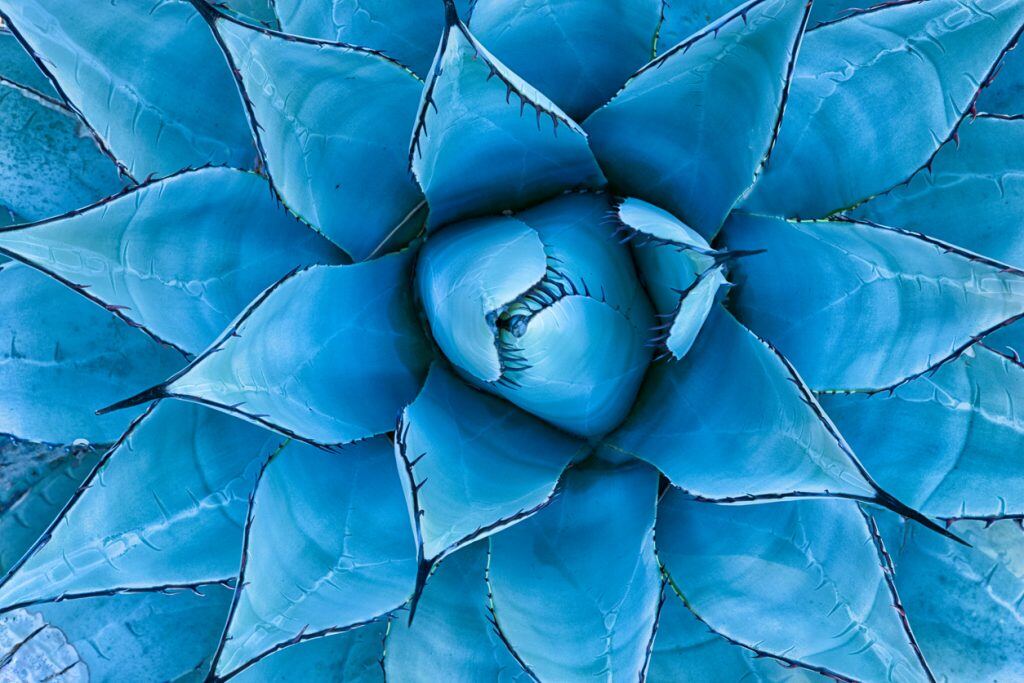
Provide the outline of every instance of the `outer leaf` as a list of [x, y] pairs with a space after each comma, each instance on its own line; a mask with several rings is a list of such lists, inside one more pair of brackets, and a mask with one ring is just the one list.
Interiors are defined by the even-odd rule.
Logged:
[[473, 6], [472, 27], [474, 32], [502, 62], [549, 97], [573, 119], [581, 120], [611, 97], [635, 70], [651, 59], [654, 38], [660, 19], [662, 0], [610, 0], [595, 3], [582, 0], [543, 0], [533, 3], [512, 3], [501, 0], [477, 0]]
[[56, 102], [27, 90], [0, 80], [0, 203], [24, 220], [38, 220], [76, 209], [120, 190], [122, 186], [116, 167], [91, 137], [83, 132], [81, 123], [71, 111]]
[[424, 91], [410, 153], [410, 165], [430, 205], [430, 224], [435, 227], [458, 219], [524, 207], [574, 187], [603, 185], [604, 178], [588, 147], [585, 132], [557, 106], [492, 56], [456, 17], [451, 17]]
[[726, 15], [742, 3], [737, 0], [690, 0], [681, 2], [680, 0], [662, 0], [662, 20], [659, 26], [656, 45], [657, 54], [663, 54], [684, 40], [703, 29], [714, 20]]
[[280, 29], [279, 22], [276, 14], [277, 0], [231, 0], [226, 4], [231, 10], [272, 29]]
[[[15, 33], [33, 52], [38, 53], [60, 94], [78, 111], [132, 176], [166, 175], [187, 167], [210, 163], [243, 166], [251, 164], [252, 146], [240, 101], [232, 95], [231, 75], [210, 35], [188, 0], [120, 0], [115, 3], [68, 3], [61, 0], [0, 0], [0, 10]], [[109, 40], [112, 26], [116, 26], [119, 40]]]
[[714, 235], [740, 196], [753, 184], [755, 174], [770, 153], [781, 118], [791, 73], [810, 6], [801, 0], [752, 0], [675, 47], [636, 73], [614, 99], [584, 121], [595, 153], [616, 189], [649, 201], [674, 213], [707, 238]]
[[997, 260], [1017, 266], [1024, 266], [1024, 237], [1019, 228], [1019, 218], [1024, 210], [1024, 120], [1010, 120], [982, 115], [959, 128], [959, 144], [943, 146], [929, 168], [914, 176], [909, 182], [873, 199], [860, 207], [852, 214], [856, 217], [924, 233]]
[[199, 592], [149, 593], [137, 595], [124, 595], [48, 604], [32, 608], [29, 613], [39, 613], [45, 621], [62, 631], [81, 662], [91, 681], [128, 680], [149, 683], [165, 681], [202, 681], [209, 669], [211, 656], [230, 601], [231, 592], [223, 587], [208, 587]]
[[957, 523], [956, 528], [968, 538], [974, 547], [970, 549], [956, 546], [937, 536], [914, 528], [905, 528], [897, 537], [898, 543], [891, 544], [897, 563], [896, 579], [907, 611], [925, 653], [942, 679], [953, 681], [962, 680], [992, 681], [1013, 680], [1020, 670], [1020, 653], [1024, 647], [1024, 631], [1019, 627], [1024, 615], [1020, 598], [1024, 591], [1024, 535], [1015, 523], [1002, 522], [989, 527], [979, 523]]
[[794, 683], [817, 683], [822, 679], [806, 670], [785, 668], [779, 662], [757, 656], [714, 633], [691, 613], [680, 599], [671, 594], [660, 611], [658, 631], [654, 643], [647, 680], [651, 683], [702, 683], [708, 681], [742, 681], [750, 683], [780, 683], [787, 681]]
[[493, 595], [491, 606], [497, 626], [528, 670], [541, 680], [575, 681], [601, 677], [618, 680], [643, 678], [660, 603], [660, 584], [654, 550], [653, 532], [658, 473], [639, 462], [610, 470], [596, 463], [590, 467], [566, 472], [563, 494], [545, 510], [490, 540], [491, 554], [488, 579]]
[[415, 619], [410, 625], [403, 619], [396, 619], [391, 622], [386, 644], [384, 668], [389, 680], [427, 683], [432, 680], [443, 680], [455, 683], [472, 683], [483, 680], [501, 683], [525, 682], [533, 680], [513, 657], [495, 629], [488, 606], [488, 595], [485, 577], [487, 562], [487, 544], [475, 543], [456, 555], [447, 558], [439, 564], [419, 605]]
[[579, 454], [588, 447], [501, 400], [469, 388], [442, 366], [435, 363], [418, 398], [402, 412], [396, 454], [423, 562], [431, 563], [469, 543], [522, 520], [549, 504], [562, 471]]
[[978, 345], [960, 359], [899, 388], [893, 393], [868, 397], [863, 395], [822, 395], [822, 404], [874, 475], [904, 501], [928, 515], [943, 518], [995, 518], [1008, 515], [1024, 516], [1024, 477], [1016, 457], [1024, 430], [1024, 415], [1019, 415], [1018, 397], [1024, 395], [1024, 366]]
[[744, 206], [750, 211], [792, 217], [819, 218], [854, 205], [901, 182], [925, 165], [952, 134], [974, 102], [979, 89], [1007, 48], [1014, 44], [1024, 24], [1024, 4], [1010, 0], [901, 0], [858, 13], [808, 32], [794, 76], [787, 112], [773, 159]]
[[982, 336], [1024, 314], [1024, 273], [918, 234], [870, 224], [847, 222], [800, 223], [737, 214], [731, 221], [724, 238], [732, 248], [766, 248], [769, 254], [738, 261], [731, 274], [737, 286], [732, 299], [736, 314], [753, 329], [767, 338], [792, 360], [814, 390], [856, 390], [875, 391], [899, 385], [955, 357]]
[[5, 574], [24, 554], [47, 528], [96, 464], [102, 454], [102, 449], [82, 445], [62, 447], [19, 441], [8, 437], [0, 448], [0, 574]]
[[280, 651], [258, 662], [238, 675], [234, 680], [238, 683], [291, 683], [295, 681], [343, 681], [347, 683], [384, 683], [384, 673], [381, 663], [385, 635], [389, 626], [385, 620], [338, 634], [312, 639]]
[[449, 227], [427, 241], [417, 264], [416, 285], [433, 337], [448, 359], [460, 369], [483, 381], [492, 382], [500, 379], [503, 367], [495, 343], [494, 321], [501, 311], [543, 278], [547, 264], [545, 246], [536, 231], [518, 219], [502, 216], [469, 221]]
[[133, 414], [97, 418], [92, 411], [117, 397], [175, 371], [184, 362], [177, 352], [159, 347], [143, 334], [55, 282], [22, 264], [0, 264], [0, 398], [0, 432], [17, 436], [22, 439], [55, 443], [70, 443], [80, 438], [97, 443], [110, 443], [117, 438]]
[[982, 111], [1013, 115], [1024, 113], [1024, 50], [1012, 50], [1006, 54], [993, 79], [980, 93], [978, 101], [978, 108]]
[[60, 98], [45, 73], [41, 71], [33, 56], [28, 53], [14, 35], [8, 31], [0, 31], [0, 80], [7, 81], [33, 90], [40, 94], [52, 98]]
[[0, 251], [25, 261], [74, 288], [159, 339], [193, 354], [203, 350], [256, 295], [298, 265], [338, 261], [340, 255], [331, 245], [287, 215], [275, 203], [265, 180], [256, 174], [225, 168], [206, 168], [177, 175], [141, 187], [88, 208], [26, 227], [0, 232]]
[[416, 573], [415, 548], [407, 521], [398, 474], [392, 466], [391, 442], [381, 437], [355, 445], [343, 453], [327, 453], [302, 444], [292, 445], [271, 461], [260, 481], [251, 508], [238, 591], [216, 660], [216, 673], [221, 677], [238, 671], [276, 651], [306, 639], [343, 631], [373, 621], [406, 602], [412, 591]]
[[[379, 50], [405, 64], [418, 74], [426, 75], [429, 71], [436, 48], [445, 26], [445, 11], [442, 1], [426, 2], [419, 0], [274, 0], [283, 30], [289, 33], [343, 42]], [[463, 18], [469, 17], [470, 0], [456, 0]]]
[[415, 117], [423, 83], [401, 66], [365, 49], [297, 38], [248, 26], [220, 14], [209, 17], [237, 74], [247, 103], [253, 129], [271, 181], [289, 208], [344, 249], [356, 261], [378, 254], [398, 232], [407, 238], [421, 226], [413, 220], [424, 200], [408, 170], [409, 126]]
[[99, 464], [29, 552], [0, 585], [0, 608], [110, 592], [148, 590], [161, 586], [186, 586], [227, 581], [237, 575], [247, 500], [261, 466], [280, 441], [278, 436], [203, 407], [174, 402], [156, 404], [101, 460]]
[[825, 674], [854, 680], [923, 681], [929, 677], [892, 601], [891, 578], [882, 567], [870, 529], [854, 505], [847, 501], [799, 501], [751, 506], [723, 506], [694, 502], [677, 490], [669, 490], [659, 504], [657, 533], [659, 557], [677, 590], [697, 616], [728, 639], [768, 656], [807, 667]]
[[345, 266], [315, 266], [280, 281], [257, 298], [207, 351], [165, 383], [104, 409], [109, 411], [166, 396], [200, 402], [317, 445], [333, 446], [393, 430], [395, 414], [417, 394], [430, 362], [430, 351], [417, 322], [408, 286], [412, 254], [409, 250], [364, 263]]
[[673, 484], [706, 499], [724, 500], [804, 494], [821, 495], [826, 493], [870, 497], [875, 495], [871, 481], [787, 362], [726, 312], [716, 308], [689, 354], [680, 362], [654, 365], [628, 420], [605, 440], [605, 447], [646, 460], [660, 469]]

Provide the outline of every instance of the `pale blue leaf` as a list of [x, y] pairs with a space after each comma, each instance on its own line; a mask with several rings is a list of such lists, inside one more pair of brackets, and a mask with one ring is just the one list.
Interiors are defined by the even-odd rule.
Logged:
[[287, 207], [345, 250], [356, 261], [377, 255], [396, 233], [418, 229], [423, 198], [408, 169], [409, 135], [424, 84], [401, 66], [367, 50], [297, 38], [250, 27], [220, 14], [210, 18], [240, 78], [240, 85], [246, 97], [253, 128], [269, 177]]
[[858, 207], [853, 216], [896, 227], [917, 231], [1011, 265], [1024, 267], [1024, 235], [1020, 229], [1020, 218], [1024, 211], [1024, 120], [1009, 120], [987, 116], [965, 121], [958, 131], [959, 143], [947, 145], [940, 149], [931, 166], [914, 176], [908, 184], [899, 186]]
[[435, 227], [462, 218], [522, 208], [574, 187], [596, 187], [604, 184], [604, 178], [588, 146], [585, 132], [550, 100], [493, 57], [457, 19], [446, 30], [423, 95], [410, 149], [410, 165], [430, 205], [430, 225]]
[[1024, 55], [1024, 49], [1013, 49], [1006, 54], [993, 79], [981, 92], [978, 99], [977, 108], [982, 111], [1011, 115], [1024, 114]]
[[664, 341], [668, 352], [676, 359], [682, 359], [692, 347], [701, 329], [711, 312], [720, 288], [728, 284], [722, 267], [716, 267], [703, 272], [688, 290], [681, 295], [677, 308], [674, 313]]
[[565, 476], [563, 490], [551, 505], [527, 520], [490, 539], [491, 555], [487, 578], [492, 593], [491, 608], [498, 628], [528, 670], [541, 680], [574, 681], [598, 677], [613, 680], [643, 679], [660, 604], [661, 584], [654, 548], [654, 530], [658, 477], [654, 470], [639, 462], [613, 468], [598, 461], [587, 467], [569, 469]]
[[56, 683], [87, 683], [89, 679], [87, 666], [61, 630], [47, 623], [40, 614], [20, 610], [0, 616], [0, 652], [4, 653], [0, 666], [0, 680], [4, 683], [16, 683], [45, 681]]
[[24, 220], [39, 220], [80, 208], [121, 190], [123, 186], [115, 164], [108, 158], [75, 114], [62, 105], [30, 91], [0, 81], [0, 203]]
[[0, 575], [5, 575], [48, 527], [96, 464], [104, 451], [99, 448], [82, 444], [75, 446], [56, 446], [19, 441], [7, 436], [0, 447]]
[[960, 522], [954, 526], [974, 547], [966, 548], [911, 525], [902, 529], [890, 547], [896, 562], [896, 582], [905, 607], [921, 646], [941, 681], [1012, 681], [1019, 677], [1024, 649], [1024, 602], [1024, 533], [1014, 522], [999, 522], [989, 527], [981, 523]]
[[476, 543], [442, 561], [434, 572], [419, 604], [414, 621], [410, 624], [400, 615], [392, 620], [387, 638], [384, 666], [389, 680], [420, 683], [442, 680], [454, 683], [473, 683], [484, 680], [500, 683], [526, 683], [533, 680], [522, 668], [509, 651], [494, 628], [488, 605], [488, 592], [484, 577], [487, 566], [487, 543]]
[[39, 67], [32, 56], [28, 53], [17, 39], [12, 32], [0, 30], [0, 80], [6, 81], [29, 88], [41, 94], [51, 98], [58, 99], [59, 95], [46, 75]]
[[384, 640], [388, 627], [388, 621], [381, 621], [341, 633], [308, 640], [274, 653], [243, 671], [233, 679], [237, 683], [292, 683], [299, 680], [308, 683], [326, 683], [330, 681], [342, 681], [346, 683], [384, 683], [384, 672], [380, 661], [383, 655]]
[[254, 173], [219, 167], [186, 172], [148, 184], [88, 208], [27, 227], [0, 232], [0, 250], [33, 265], [110, 309], [156, 338], [192, 354], [204, 350], [256, 295], [299, 265], [336, 262], [342, 255], [327, 242], [278, 207], [265, 180]]
[[886, 3], [808, 32], [795, 71], [785, 117], [772, 158], [744, 206], [753, 212], [809, 219], [823, 217], [852, 206], [907, 179], [928, 162], [943, 143], [949, 139], [973, 103], [979, 89], [1024, 24], [1024, 4], [1011, 0], [930, 0], [926, 2]]
[[850, 450], [787, 361], [718, 306], [683, 361], [654, 364], [627, 421], [605, 440], [604, 448], [644, 459], [659, 468], [673, 484], [696, 496], [717, 500], [804, 495], [844, 494], [872, 499], [876, 494], [873, 485]]
[[[128, 173], [140, 180], [152, 174], [166, 175], [188, 167], [212, 163], [245, 167], [251, 165], [255, 153], [240, 98], [235, 94], [231, 74], [207, 26], [188, 0], [123, 0], [100, 3], [68, 3], [63, 0], [0, 0], [0, 10], [13, 30], [40, 58], [67, 102], [87, 120], [117, 160], [122, 161]], [[112, 27], [116, 27], [117, 40], [110, 40]]]
[[930, 680], [895, 605], [891, 574], [881, 565], [880, 544], [854, 502], [838, 500], [793, 501], [749, 506], [724, 506], [693, 501], [674, 488], [661, 499], [658, 510], [658, 555], [675, 588], [699, 618], [724, 637], [765, 655], [852, 680], [905, 682]]
[[[283, 30], [289, 33], [352, 44], [378, 50], [406, 65], [423, 77], [428, 73], [440, 39], [445, 27], [445, 13], [443, 0], [275, 0], [276, 9]], [[468, 20], [470, 0], [456, 0], [463, 20]]]
[[545, 247], [536, 230], [515, 218], [504, 216], [467, 221], [447, 228], [427, 240], [417, 263], [416, 285], [433, 337], [447, 358], [461, 370], [483, 381], [494, 382], [501, 378], [503, 368], [495, 340], [495, 321], [500, 313], [544, 277], [547, 265]]
[[562, 297], [533, 314], [521, 335], [509, 330], [501, 330], [499, 342], [518, 364], [507, 377], [511, 380], [487, 385], [493, 392], [565, 430], [586, 437], [597, 437], [605, 434], [619, 424], [630, 410], [645, 375], [652, 353], [646, 344], [652, 320], [649, 311], [635, 320], [597, 298], [580, 293]]
[[333, 446], [392, 431], [398, 411], [415, 397], [428, 370], [431, 353], [417, 321], [409, 285], [413, 253], [409, 250], [364, 263], [340, 266], [314, 266], [280, 281], [257, 298], [210, 348], [167, 382], [107, 408], [112, 410], [165, 396], [200, 402], [317, 445]]
[[504, 0], [475, 0], [471, 25], [475, 35], [508, 67], [546, 95], [573, 119], [581, 120], [612, 97], [633, 72], [651, 59], [663, 0], [605, 0], [597, 3], [584, 0], [543, 0], [527, 3], [508, 2]]
[[231, 598], [231, 590], [211, 585], [198, 592], [148, 593], [97, 598], [46, 604], [30, 608], [27, 613], [41, 616], [44, 621], [63, 633], [91, 681], [131, 681], [135, 683], [165, 683], [169, 681], [184, 683], [199, 683], [205, 680]]
[[821, 678], [807, 670], [789, 668], [775, 660], [758, 656], [716, 634], [694, 616], [670, 589], [659, 616], [658, 630], [654, 643], [647, 680], [651, 683], [705, 683], [709, 681], [742, 681], [746, 683], [820, 683]]
[[295, 442], [273, 458], [260, 479], [250, 509], [239, 589], [216, 661], [216, 674], [223, 676], [244, 669], [273, 652], [308, 639], [353, 628], [378, 619], [405, 603], [412, 593], [416, 573], [415, 548], [390, 441], [379, 436], [334, 454]]
[[876, 479], [903, 501], [929, 516], [944, 518], [996, 518], [1009, 515], [1024, 516], [1024, 475], [1018, 457], [1024, 431], [1024, 414], [1020, 414], [1020, 399], [1024, 394], [1024, 366], [979, 345], [956, 360], [885, 395], [822, 395], [819, 400]]
[[96, 418], [94, 411], [111, 401], [176, 371], [185, 363], [178, 352], [164, 348], [104, 310], [42, 274], [22, 264], [7, 263], [0, 266], [0, 432], [26, 440], [68, 444], [80, 438], [99, 444], [114, 442], [138, 410], [125, 414]]
[[723, 236], [731, 248], [765, 248], [768, 253], [736, 261], [729, 276], [737, 286], [730, 295], [734, 311], [742, 321], [781, 350], [791, 360], [814, 390], [876, 390], [897, 386], [957, 356], [980, 337], [1024, 314], [1024, 273], [922, 235], [870, 224], [844, 221], [804, 222], [734, 214]]
[[30, 551], [0, 585], [0, 608], [105, 592], [148, 589], [167, 585], [188, 586], [227, 581], [237, 576], [248, 497], [261, 467], [282, 439], [277, 435], [202, 406], [166, 401], [156, 404], [104, 457]]
[[396, 455], [423, 563], [430, 564], [465, 545], [520, 521], [549, 504], [562, 471], [576, 455], [588, 450], [587, 446], [509, 404], [465, 385], [440, 364], [434, 364], [417, 399], [403, 411], [397, 431]]
[[617, 191], [647, 200], [673, 213], [705, 237], [713, 237], [738, 199], [748, 190], [770, 151], [780, 124], [793, 64], [810, 8], [804, 0], [752, 0], [665, 53], [636, 73], [613, 99], [583, 122], [598, 160]]

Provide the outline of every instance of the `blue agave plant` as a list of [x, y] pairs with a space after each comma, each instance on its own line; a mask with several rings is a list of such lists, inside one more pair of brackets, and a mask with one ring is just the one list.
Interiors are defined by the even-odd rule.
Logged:
[[224, 6], [197, 0], [0, 0], [0, 255], [0, 433], [0, 681], [275, 681], [678, 680], [1009, 681], [1024, 672], [1024, 414], [1024, 366], [1016, 353], [1024, 327], [1024, 67], [1011, 51], [1024, 29], [1021, 0], [897, 0], [863, 11], [825, 0], [672, 0], [235, 0]]

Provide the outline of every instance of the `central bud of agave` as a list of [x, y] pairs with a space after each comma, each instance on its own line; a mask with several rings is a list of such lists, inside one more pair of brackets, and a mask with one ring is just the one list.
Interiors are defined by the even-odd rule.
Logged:
[[599, 436], [614, 428], [629, 412], [651, 358], [654, 317], [651, 302], [639, 279], [629, 247], [622, 244], [616, 230], [616, 214], [606, 195], [598, 193], [571, 193], [518, 213], [462, 221], [442, 228], [427, 240], [418, 260], [416, 286], [434, 338], [451, 364], [471, 382], [566, 430], [587, 437]]

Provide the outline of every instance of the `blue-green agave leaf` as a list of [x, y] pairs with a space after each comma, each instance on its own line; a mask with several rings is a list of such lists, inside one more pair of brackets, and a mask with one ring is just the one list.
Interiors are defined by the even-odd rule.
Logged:
[[1024, 315], [1024, 272], [910, 231], [853, 221], [795, 222], [735, 213], [725, 231], [725, 241], [733, 248], [765, 248], [769, 253], [737, 261], [731, 271], [733, 309], [742, 321], [779, 348], [791, 360], [814, 390], [877, 391], [892, 388], [953, 359], [982, 337]]
[[896, 389], [892, 394], [869, 395], [820, 395], [821, 403], [873, 475], [897, 496], [926, 515], [945, 519], [974, 518], [1024, 517], [1024, 477], [1018, 458], [1024, 424], [1024, 415], [1019, 414], [1018, 397], [1024, 395], [1024, 368], [1018, 362], [978, 345], [964, 354], [961, 358]]
[[418, 294], [435, 340], [448, 359], [461, 370], [486, 383], [501, 379], [502, 366], [495, 340], [495, 320], [500, 312], [544, 277], [547, 265], [545, 247], [538, 234], [533, 228], [512, 217], [503, 216], [471, 220], [448, 228], [431, 237], [423, 248], [417, 265], [416, 282]]
[[419, 116], [414, 129], [409, 158], [411, 167], [430, 205], [430, 225], [435, 227], [455, 220], [527, 206], [571, 188], [603, 186], [603, 176], [587, 144], [586, 133], [556, 105], [491, 55], [456, 17], [452, 16], [441, 42], [422, 97]]
[[403, 619], [392, 620], [387, 638], [384, 668], [389, 680], [428, 683], [437, 679], [454, 683], [473, 683], [484, 680], [500, 683], [527, 683], [533, 680], [511, 654], [494, 627], [488, 604], [488, 594], [485, 578], [487, 563], [487, 546], [486, 542], [472, 544], [457, 554], [447, 557], [438, 565], [418, 606], [415, 620], [410, 624]]
[[166, 401], [155, 404], [102, 459], [31, 549], [0, 584], [0, 610], [40, 602], [128, 591], [144, 591], [163, 586], [191, 586], [228, 581], [237, 575], [248, 499], [261, 466], [282, 440], [279, 436], [208, 408], [180, 402]]
[[258, 483], [250, 508], [238, 588], [214, 667], [220, 678], [238, 672], [272, 653], [305, 640], [351, 629], [379, 619], [409, 600], [416, 577], [415, 548], [390, 441], [384, 436], [347, 447], [344, 452], [331, 453], [299, 443], [291, 444], [270, 461]]
[[638, 392], [651, 356], [646, 344], [651, 321], [649, 314], [639, 326], [628, 316], [598, 299], [579, 293], [558, 299], [532, 316], [524, 333], [517, 338], [513, 332], [502, 330], [502, 345], [518, 358], [522, 369], [512, 372], [513, 381], [491, 385], [494, 392], [563, 429], [587, 437], [601, 436], [618, 425], [628, 412]]
[[662, 19], [658, 28], [656, 47], [657, 56], [663, 54], [681, 42], [704, 28], [713, 21], [725, 15], [743, 3], [739, 0], [662, 0], [661, 7]]
[[970, 541], [974, 548], [959, 547], [938, 536], [917, 528], [896, 526], [893, 540], [889, 543], [896, 565], [896, 584], [923, 651], [942, 681], [1008, 681], [1017, 679], [1020, 669], [1019, 654], [1024, 646], [1024, 630], [1019, 627], [1024, 618], [1021, 596], [1024, 592], [1024, 535], [1019, 526], [1011, 522], [1000, 522], [990, 526], [980, 522], [957, 522], [956, 529]]
[[228, 0], [223, 7], [242, 18], [251, 20], [265, 27], [276, 30], [281, 28], [276, 14], [277, 0]]
[[417, 399], [402, 412], [396, 438], [396, 456], [423, 564], [429, 565], [459, 548], [521, 521], [550, 503], [563, 469], [588, 446], [505, 402], [468, 387], [441, 365], [435, 362]]
[[298, 265], [337, 262], [343, 256], [325, 240], [289, 216], [276, 203], [265, 180], [254, 173], [217, 167], [186, 172], [144, 185], [90, 207], [34, 224], [0, 232], [0, 253], [6, 253], [45, 272], [150, 334], [156, 339], [192, 354], [203, 351], [253, 298]]
[[389, 623], [383, 620], [340, 633], [307, 640], [279, 651], [261, 660], [234, 677], [235, 683], [293, 683], [297, 681], [316, 682], [339, 681], [346, 683], [384, 683], [384, 672], [381, 665], [385, 636]]
[[[64, 655], [69, 660], [63, 666], [73, 666], [83, 677], [72, 681], [107, 681], [122, 680], [143, 683], [174, 681], [197, 683], [206, 677], [231, 598], [231, 591], [221, 586], [209, 586], [198, 590], [111, 596], [46, 604], [0, 616], [0, 631], [4, 620], [31, 617], [36, 627], [47, 624], [67, 643]], [[30, 676], [21, 681], [48, 680], [44, 675], [37, 678]]]
[[808, 32], [794, 74], [786, 115], [772, 159], [744, 206], [752, 212], [810, 219], [824, 217], [863, 201], [902, 182], [926, 165], [945, 141], [952, 137], [964, 115], [972, 108], [980, 88], [993, 71], [1005, 51], [1015, 43], [1024, 25], [1024, 5], [1013, 0], [900, 0], [857, 13]]
[[203, 354], [164, 383], [106, 408], [105, 412], [166, 396], [200, 402], [315, 445], [334, 446], [392, 431], [398, 411], [414, 399], [427, 372], [432, 355], [416, 318], [410, 288], [412, 250], [408, 250], [363, 263], [339, 266], [315, 266], [286, 277], [262, 293]]
[[870, 200], [851, 213], [855, 217], [920, 232], [1008, 264], [1024, 268], [1024, 237], [1020, 229], [1020, 218], [1024, 213], [1024, 120], [983, 115], [964, 123], [958, 131], [959, 143], [947, 145], [940, 149], [930, 167], [915, 175], [910, 181]]
[[683, 361], [654, 364], [631, 414], [624, 424], [606, 439], [603, 447], [644, 459], [659, 468], [673, 484], [700, 498], [725, 501], [804, 494], [841, 494], [872, 498], [876, 493], [866, 473], [786, 360], [717, 306]]
[[59, 99], [59, 95], [46, 75], [40, 68], [31, 54], [27, 52], [12, 32], [0, 30], [0, 81], [23, 86], [52, 99]]
[[731, 641], [788, 664], [796, 664], [843, 680], [934, 681], [901, 612], [891, 573], [882, 560], [883, 546], [857, 507], [851, 501], [831, 500], [795, 501], [749, 506], [723, 506], [694, 501], [673, 488], [659, 501], [657, 530], [658, 556], [675, 590], [700, 620]]
[[409, 131], [416, 114], [423, 83], [405, 68], [369, 50], [290, 36], [249, 26], [228, 17], [210, 13], [210, 19], [238, 77], [268, 176], [287, 207], [346, 251], [356, 261], [378, 254], [398, 232], [407, 234], [421, 226], [413, 221], [422, 218], [423, 197], [408, 170]]
[[[288, 33], [347, 43], [378, 50], [408, 66], [417, 74], [424, 76], [429, 72], [439, 40], [445, 28], [445, 10], [442, 0], [274, 0], [282, 29]], [[456, 0], [459, 12], [464, 19], [469, 19], [471, 0]]]
[[24, 220], [39, 220], [79, 208], [121, 190], [123, 186], [115, 164], [108, 158], [74, 113], [61, 104], [27, 89], [0, 81], [0, 203]]
[[581, 120], [608, 100], [635, 70], [651, 59], [654, 38], [660, 19], [662, 0], [606, 0], [602, 2], [589, 2], [585, 0], [541, 0], [529, 3], [513, 3], [502, 0], [475, 0], [471, 24], [474, 34], [506, 65], [546, 95], [574, 120]]
[[1017, 115], [1024, 114], [1024, 56], [1024, 50], [1011, 50], [1006, 55], [994, 74], [991, 80], [981, 92], [978, 99], [977, 108], [982, 111], [1010, 115]]
[[810, 5], [803, 0], [751, 0], [665, 53], [636, 73], [613, 99], [583, 122], [595, 153], [612, 184], [620, 191], [649, 201], [672, 212], [705, 237], [712, 237], [741, 195], [749, 189], [772, 148], [781, 121], [790, 79]]
[[684, 291], [674, 312], [664, 340], [668, 353], [677, 360], [683, 358], [692, 347], [703, 325], [712, 311], [720, 288], [728, 284], [722, 266], [709, 269], [700, 274], [691, 287]]
[[[0, 0], [0, 12], [16, 35], [34, 53], [39, 55], [57, 91], [85, 119], [128, 174], [139, 180], [150, 175], [167, 175], [187, 167], [212, 163], [245, 167], [252, 164], [253, 148], [240, 98], [234, 96], [230, 71], [209, 32], [188, 0], [122, 0], [112, 3], [68, 3], [61, 0]], [[110, 40], [111, 27], [116, 27], [118, 40]]]
[[704, 683], [708, 681], [743, 681], [747, 683], [818, 683], [823, 679], [805, 669], [791, 668], [785, 663], [766, 657], [762, 657], [731, 642], [715, 633], [689, 611], [682, 600], [669, 594], [660, 613], [658, 630], [653, 646], [647, 681], [651, 683]]
[[24, 681], [51, 681], [55, 683], [86, 683], [88, 679], [88, 668], [62, 631], [46, 622], [41, 615], [23, 610], [0, 616], [0, 652], [4, 653], [0, 666], [0, 673], [6, 682], [17, 683]]
[[0, 448], [0, 575], [5, 575], [45, 531], [96, 464], [104, 451], [99, 448], [81, 444], [74, 446], [54, 446], [20, 441], [7, 437]]
[[537, 515], [491, 538], [488, 582], [492, 595], [490, 606], [496, 627], [528, 671], [541, 680], [574, 681], [603, 677], [616, 680], [643, 679], [661, 601], [661, 585], [654, 549], [654, 529], [658, 479], [656, 471], [642, 463], [630, 463], [612, 469], [598, 462], [567, 471], [559, 497]]
[[101, 308], [28, 266], [16, 263], [0, 264], [0, 405], [0, 432], [33, 441], [70, 444], [78, 438], [101, 444], [114, 442], [137, 411], [97, 419], [93, 411], [139, 386], [176, 371], [184, 362], [179, 353], [162, 347]]

